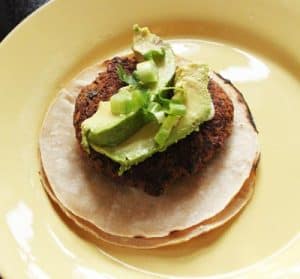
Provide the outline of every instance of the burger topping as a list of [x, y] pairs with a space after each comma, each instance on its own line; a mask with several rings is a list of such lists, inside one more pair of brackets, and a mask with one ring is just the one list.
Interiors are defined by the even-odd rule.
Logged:
[[209, 80], [208, 69], [206, 65], [185, 62], [181, 65], [175, 66], [175, 56], [170, 45], [164, 42], [157, 36], [151, 33], [148, 28], [141, 28], [134, 25], [134, 41], [133, 50], [142, 62], [138, 63], [135, 71], [130, 76], [120, 65], [118, 69], [118, 77], [127, 84], [107, 101], [100, 102], [97, 112], [81, 124], [82, 138], [82, 145], [88, 153], [91, 148], [98, 152], [105, 155], [114, 161], [120, 163], [119, 174], [121, 174], [132, 166], [142, 161], [156, 153], [164, 150], [169, 146], [184, 138], [194, 131], [199, 129], [199, 125], [213, 117], [214, 111], [212, 100], [207, 88]]

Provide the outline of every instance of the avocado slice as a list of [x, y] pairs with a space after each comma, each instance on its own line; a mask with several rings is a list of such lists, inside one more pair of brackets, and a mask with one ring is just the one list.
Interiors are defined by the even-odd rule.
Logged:
[[151, 88], [154, 93], [158, 91], [168, 85], [172, 79], [175, 73], [176, 67], [175, 55], [170, 45], [162, 40], [156, 35], [150, 32], [150, 30], [146, 27], [139, 27], [138, 25], [134, 25], [133, 29], [134, 33], [133, 45], [132, 49], [136, 55], [142, 57], [147, 60], [153, 59], [158, 69], [158, 80], [155, 85]]
[[110, 102], [101, 102], [98, 109], [94, 115], [83, 122], [81, 127], [82, 129], [82, 144], [84, 148], [88, 151], [90, 146], [115, 146], [119, 144], [125, 140], [133, 134], [148, 122], [148, 119], [146, 118], [142, 108], [139, 109], [126, 115], [116, 115], [112, 114], [111, 110], [111, 106]]
[[156, 152], [156, 144], [154, 140], [154, 136], [157, 132], [159, 128], [159, 124], [153, 120], [147, 124], [140, 129], [134, 134], [126, 140], [117, 146], [113, 147], [104, 147], [96, 145], [91, 144], [91, 147], [97, 152], [105, 155], [114, 161], [119, 163], [120, 165], [118, 173], [121, 175], [132, 166], [137, 164], [143, 161], [152, 155]]
[[119, 173], [120, 175], [132, 166], [141, 162], [155, 153], [165, 150], [169, 146], [184, 138], [194, 131], [199, 129], [200, 124], [212, 118], [214, 114], [214, 109], [210, 94], [207, 89], [209, 80], [208, 71], [208, 67], [205, 65], [191, 63], [178, 67], [176, 72], [175, 83], [175, 87], [179, 87], [186, 92], [186, 113], [180, 119], [173, 129], [164, 146], [159, 146], [154, 139], [160, 127], [158, 123], [154, 121], [147, 124], [140, 129], [133, 135], [117, 146], [111, 147], [107, 147], [91, 144], [92, 148], [96, 151], [107, 156], [120, 164]]
[[214, 108], [211, 96], [208, 90], [209, 76], [208, 74], [209, 70], [208, 66], [203, 64], [190, 63], [178, 68], [176, 72], [175, 87], [181, 87], [186, 93], [186, 113], [180, 120], [176, 127], [173, 129], [163, 150], [170, 145], [185, 137], [194, 131], [199, 130], [200, 124], [213, 118], [214, 114]]

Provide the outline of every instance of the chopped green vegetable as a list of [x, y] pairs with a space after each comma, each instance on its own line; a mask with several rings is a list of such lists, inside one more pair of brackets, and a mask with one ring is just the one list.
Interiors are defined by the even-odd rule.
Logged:
[[150, 104], [149, 102], [148, 109], [147, 107], [148, 111], [153, 112], [161, 111], [162, 109], [162, 107], [159, 103], [155, 102], [151, 102]]
[[164, 120], [161, 125], [159, 130], [156, 134], [154, 138], [155, 142], [159, 145], [160, 148], [163, 148], [165, 145], [173, 129], [176, 125], [180, 119], [182, 117], [175, 115], [168, 115]]
[[132, 48], [136, 56], [140, 57], [141, 59], [152, 60], [154, 61], [158, 70], [158, 79], [154, 86], [150, 89], [155, 93], [159, 92], [162, 88], [166, 86], [171, 82], [176, 70], [175, 55], [169, 43], [165, 42], [158, 36], [150, 32], [150, 30], [146, 27], [140, 27], [135, 24], [133, 28], [134, 32], [133, 44]]
[[149, 84], [153, 84], [157, 82], [158, 80], [158, 70], [153, 60], [149, 60], [137, 64], [136, 70], [134, 73], [135, 78], [141, 82], [146, 85]]
[[129, 86], [120, 89], [118, 93], [112, 96], [110, 100], [111, 108], [111, 112], [116, 115], [125, 114], [127, 114], [135, 111], [146, 105], [148, 101], [148, 95], [140, 90], [136, 88]]
[[160, 104], [165, 110], [168, 109], [170, 101], [170, 96], [164, 92], [161, 92], [155, 96], [154, 101]]
[[159, 124], [162, 123], [165, 118], [165, 113], [162, 107], [159, 103], [155, 102], [152, 102], [148, 105], [147, 110]]
[[183, 116], [186, 112], [186, 106], [184, 104], [172, 103], [172, 101], [169, 105], [169, 107], [168, 114], [172, 115]]
[[111, 108], [112, 113], [116, 115], [123, 114], [127, 114], [134, 110], [133, 109], [132, 97], [130, 92], [126, 90], [128, 88], [122, 88], [118, 93], [112, 96], [110, 100]]
[[[170, 136], [173, 129], [177, 124], [181, 118], [185, 115], [186, 111], [186, 107], [184, 103], [185, 101], [185, 93], [182, 88], [172, 87], [167, 87], [159, 93], [156, 97], [157, 102], [159, 103], [164, 111], [164, 115], [168, 115], [160, 123], [162, 123], [160, 129], [156, 134], [154, 139], [161, 149], [164, 147], [167, 141]], [[167, 96], [169, 89], [173, 89], [174, 94], [171, 98]]]
[[165, 51], [163, 47], [162, 48], [154, 50], [151, 50], [147, 52], [144, 54], [144, 58], [147, 60], [153, 60], [158, 62], [162, 59], [163, 59], [165, 55]]
[[140, 89], [137, 88], [132, 91], [132, 96], [133, 102], [134, 102], [136, 107], [140, 108], [141, 107], [145, 107], [149, 102], [149, 93], [147, 91], [143, 91]]

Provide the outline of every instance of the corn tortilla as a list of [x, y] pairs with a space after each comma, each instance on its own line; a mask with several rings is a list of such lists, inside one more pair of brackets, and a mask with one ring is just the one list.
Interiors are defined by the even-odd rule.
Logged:
[[[171, 232], [178, 231], [180, 238], [166, 242], [171, 244], [178, 241], [183, 241], [216, 227], [216, 225], [199, 226], [224, 211], [239, 193], [244, 185], [253, 184], [248, 182], [254, 175], [259, 156], [259, 147], [256, 129], [247, 105], [241, 94], [231, 83], [215, 73], [210, 73], [211, 77], [223, 88], [233, 102], [234, 108], [234, 115], [233, 130], [223, 150], [214, 158], [203, 172], [179, 181], [170, 187], [166, 193], [158, 197], [150, 196], [138, 189], [117, 185], [91, 168], [89, 164], [80, 156], [78, 144], [75, 137], [72, 121], [75, 100], [82, 87], [94, 80], [102, 65], [97, 65], [84, 71], [61, 90], [49, 109], [44, 120], [39, 140], [41, 161], [45, 175], [49, 184], [48, 192], [52, 191], [52, 198], [63, 208], [65, 212], [85, 229], [95, 233], [104, 240], [127, 246], [140, 246], [155, 247], [160, 245], [155, 242], [141, 243], [135, 240], [165, 238], [172, 239]], [[248, 195], [242, 195], [238, 206], [233, 207], [240, 210], [249, 199]], [[227, 217], [223, 217], [216, 223], [221, 224], [233, 217], [237, 213], [235, 209]], [[189, 230], [188, 237], [180, 233]]]

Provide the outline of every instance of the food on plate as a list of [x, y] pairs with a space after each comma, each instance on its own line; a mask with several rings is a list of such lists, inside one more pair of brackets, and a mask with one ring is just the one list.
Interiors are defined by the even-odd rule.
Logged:
[[205, 65], [176, 56], [170, 44], [151, 32], [148, 28], [135, 25], [133, 29], [134, 36], [132, 50], [127, 56], [115, 57], [84, 70], [62, 90], [46, 114], [39, 141], [45, 188], [49, 195], [76, 224], [93, 235], [114, 244], [139, 248], [152, 248], [182, 242], [222, 225], [239, 212], [251, 197], [259, 155], [257, 131], [247, 104], [241, 93], [228, 81], [212, 71]]

